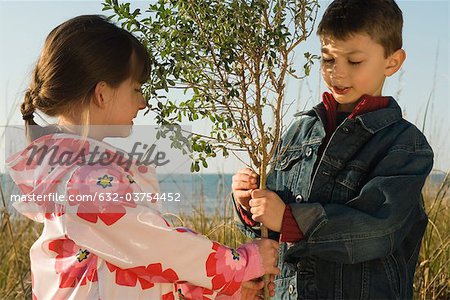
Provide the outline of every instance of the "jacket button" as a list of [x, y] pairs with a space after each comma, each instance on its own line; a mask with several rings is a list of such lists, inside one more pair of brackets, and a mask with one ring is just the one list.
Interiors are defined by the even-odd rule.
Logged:
[[344, 127], [341, 129], [345, 132], [343, 133], [348, 133], [346, 134], [350, 133], [350, 129], [348, 127]]
[[303, 199], [302, 195], [298, 194], [300, 195], [297, 195], [295, 199], [297, 203], [299, 203], [303, 201]]
[[288, 290], [290, 294], [293, 294], [294, 290], [294, 286], [291, 284], [290, 283]]
[[306, 157], [310, 157], [312, 155], [313, 151], [311, 147], [308, 147], [306, 153]]

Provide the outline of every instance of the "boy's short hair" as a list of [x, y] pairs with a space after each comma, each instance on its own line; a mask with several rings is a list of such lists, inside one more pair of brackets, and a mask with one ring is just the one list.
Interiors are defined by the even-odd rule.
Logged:
[[364, 33], [368, 34], [373, 40], [382, 45], [385, 51], [385, 58], [402, 47], [402, 31], [403, 21], [402, 12], [394, 0], [334, 0], [327, 8], [318, 27], [317, 34], [322, 37], [328, 35], [340, 40], [344, 40], [348, 38], [353, 34]]

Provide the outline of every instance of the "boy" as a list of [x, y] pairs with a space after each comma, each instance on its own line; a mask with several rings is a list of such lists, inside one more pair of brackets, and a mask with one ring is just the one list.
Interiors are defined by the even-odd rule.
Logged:
[[422, 205], [421, 190], [433, 164], [433, 152], [422, 133], [413, 125], [402, 118], [401, 110], [393, 98], [381, 96], [384, 80], [398, 71], [406, 57], [402, 45], [402, 12], [393, 0], [335, 0], [328, 7], [318, 27], [322, 48], [321, 73], [330, 93], [323, 93], [323, 102], [311, 110], [297, 114], [299, 118], [288, 130], [281, 141], [280, 150], [276, 156], [274, 170], [268, 175], [267, 190], [258, 190], [257, 175], [249, 169], [242, 170], [233, 176], [233, 194], [244, 232], [253, 237], [260, 235], [258, 221], [269, 227], [272, 238], [280, 239], [280, 263], [281, 273], [276, 280], [276, 299], [411, 299], [413, 294], [413, 278], [421, 242], [428, 221]]

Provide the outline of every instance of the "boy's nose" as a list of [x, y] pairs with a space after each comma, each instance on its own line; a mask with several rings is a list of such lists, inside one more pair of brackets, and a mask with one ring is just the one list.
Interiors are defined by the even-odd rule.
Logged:
[[337, 64], [334, 64], [331, 73], [331, 77], [334, 78], [344, 78], [346, 74], [345, 71], [344, 67], [341, 66]]

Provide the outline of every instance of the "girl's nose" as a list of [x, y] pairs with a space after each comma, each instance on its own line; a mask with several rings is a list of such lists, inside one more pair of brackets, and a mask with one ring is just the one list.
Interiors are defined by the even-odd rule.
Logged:
[[147, 107], [147, 103], [146, 99], [142, 96], [139, 102], [138, 110], [141, 110], [146, 108]]

